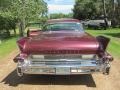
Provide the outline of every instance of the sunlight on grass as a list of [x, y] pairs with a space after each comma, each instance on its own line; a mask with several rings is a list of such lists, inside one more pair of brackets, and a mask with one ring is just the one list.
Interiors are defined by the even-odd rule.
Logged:
[[9, 54], [14, 50], [15, 50], [17, 46], [16, 45], [16, 37], [13, 37], [9, 39], [2, 42], [2, 44], [0, 44], [0, 59], [3, 58]]

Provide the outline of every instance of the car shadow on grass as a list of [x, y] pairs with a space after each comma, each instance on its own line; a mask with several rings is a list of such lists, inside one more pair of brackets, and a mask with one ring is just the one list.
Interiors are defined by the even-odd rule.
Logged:
[[6, 77], [1, 81], [2, 83], [7, 84], [10, 86], [16, 87], [17, 86], [20, 84], [35, 85], [86, 85], [88, 87], [96, 87], [96, 85], [92, 76], [93, 75], [72, 75], [66, 76], [68, 75], [64, 76], [56, 76], [50, 75], [52, 76], [48, 75], [26, 75], [22, 77], [17, 76], [16, 70], [13, 71]]

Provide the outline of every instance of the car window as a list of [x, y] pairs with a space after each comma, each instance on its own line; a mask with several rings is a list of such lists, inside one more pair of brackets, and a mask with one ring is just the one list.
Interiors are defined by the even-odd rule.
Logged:
[[67, 30], [79, 31], [83, 31], [83, 28], [81, 23], [50, 23], [52, 24], [47, 24], [46, 29], [47, 30], [54, 31]]

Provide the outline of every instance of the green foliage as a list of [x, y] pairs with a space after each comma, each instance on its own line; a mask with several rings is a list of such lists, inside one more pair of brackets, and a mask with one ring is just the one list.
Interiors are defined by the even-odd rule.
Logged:
[[102, 11], [101, 7], [100, 9], [101, 2], [98, 2], [98, 0], [76, 0], [73, 11], [74, 12], [74, 16], [73, 14], [74, 18], [76, 18], [81, 20], [86, 19], [91, 19], [96, 17], [100, 15], [101, 15]]
[[8, 8], [8, 7], [10, 4], [10, 0], [0, 0], [0, 10], [4, 10], [4, 8]]
[[119, 16], [120, 12], [120, 0], [76, 0], [73, 11], [74, 13], [73, 17], [81, 20], [89, 19], [93, 19], [104, 18], [104, 20], [106, 16], [109, 20], [111, 20], [113, 25], [119, 25], [120, 27], [120, 14]]
[[47, 8], [46, 3], [42, 0], [11, 0], [11, 5], [13, 6], [10, 6], [10, 10], [12, 13], [11, 14], [18, 18], [20, 20], [25, 19], [26, 22], [28, 22], [32, 20], [37, 19], [45, 14], [46, 14], [47, 10]]
[[9, 15], [18, 20], [19, 26], [20, 35], [23, 36], [23, 31], [24, 33], [25, 27], [26, 27], [28, 22], [39, 19], [42, 17], [48, 16], [47, 15], [47, 4], [42, 0], [5, 0], [5, 1], [3, 0], [1, 1], [2, 5], [0, 7], [1, 12], [4, 13], [4, 12], [9, 13]]
[[71, 13], [68, 14], [58, 13], [59, 14], [55, 13], [54, 14], [50, 14], [50, 19], [54, 19], [63, 18], [72, 18], [73, 16], [73, 14]]
[[10, 35], [10, 30], [15, 30], [16, 28], [16, 24], [17, 20], [16, 19], [11, 17], [11, 16], [8, 15], [8, 12], [7, 14], [5, 13], [1, 14], [3, 13], [0, 13], [0, 38], [3, 38], [11, 36]]

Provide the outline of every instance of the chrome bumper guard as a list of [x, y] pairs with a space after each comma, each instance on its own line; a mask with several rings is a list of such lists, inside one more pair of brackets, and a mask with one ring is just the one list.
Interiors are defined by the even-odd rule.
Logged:
[[99, 62], [102, 60], [67, 60], [51, 61], [40, 61], [36, 62], [29, 60], [24, 60], [24, 62], [18, 62], [17, 71], [18, 75], [21, 76], [24, 74], [38, 74], [43, 75], [41, 74], [50, 75], [69, 75], [84, 74], [91, 74], [97, 72], [102, 72], [102, 73], [106, 72], [106, 70], [105, 72], [106, 68], [110, 68], [110, 67], [109, 63], [105, 63]]

